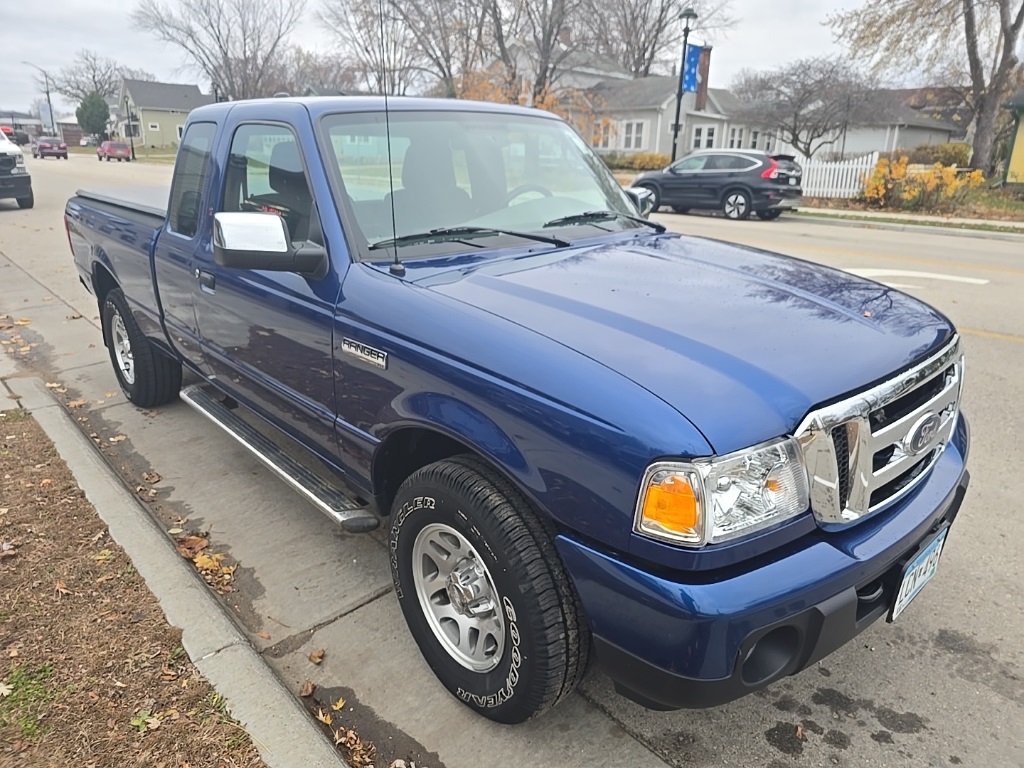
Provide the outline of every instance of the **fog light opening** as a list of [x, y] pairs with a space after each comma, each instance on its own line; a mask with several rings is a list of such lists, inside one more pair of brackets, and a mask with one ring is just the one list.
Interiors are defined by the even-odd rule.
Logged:
[[757, 685], [778, 675], [794, 660], [799, 648], [799, 632], [795, 627], [787, 625], [775, 628], [755, 642], [741, 663], [741, 680], [748, 685]]

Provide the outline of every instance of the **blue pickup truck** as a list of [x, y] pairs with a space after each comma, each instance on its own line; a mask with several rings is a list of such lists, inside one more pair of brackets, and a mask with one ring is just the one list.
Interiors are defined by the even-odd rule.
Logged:
[[353, 98], [260, 100], [205, 106], [190, 113], [168, 194], [80, 192], [66, 206], [66, 225], [80, 278], [99, 303], [105, 342], [121, 389], [141, 408], [181, 398], [223, 428], [315, 506], [355, 534], [386, 524], [395, 593], [425, 660], [450, 693], [487, 718], [512, 724], [537, 715], [570, 694], [592, 658], [630, 699], [656, 709], [717, 706], [807, 668], [881, 618], [896, 620], [933, 574], [967, 488], [968, 425], [960, 411], [964, 358], [955, 326], [938, 311], [889, 287], [808, 262], [706, 239], [676, 235], [647, 219], [641, 194], [621, 188], [581, 137], [558, 117], [531, 109], [455, 100]]

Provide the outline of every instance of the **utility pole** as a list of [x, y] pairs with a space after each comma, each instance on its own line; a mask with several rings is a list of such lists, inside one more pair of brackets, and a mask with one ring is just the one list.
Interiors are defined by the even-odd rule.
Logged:
[[130, 109], [127, 92], [125, 98], [126, 129], [130, 142], [131, 159], [135, 162], [136, 156], [134, 145], [132, 125], [132, 113]]
[[57, 136], [57, 131], [50, 93], [49, 76], [47, 71], [27, 61], [21, 63], [32, 67], [42, 73], [44, 80], [44, 87], [49, 113], [51, 131], [51, 135]]
[[688, 7], [680, 14], [680, 18], [685, 20], [682, 54], [682, 58], [676, 95], [675, 118], [673, 125], [673, 134], [671, 162], [675, 162], [677, 155], [678, 136], [680, 131], [680, 115], [686, 67], [688, 40], [688, 36], [691, 30], [690, 23], [699, 17], [693, 9]]

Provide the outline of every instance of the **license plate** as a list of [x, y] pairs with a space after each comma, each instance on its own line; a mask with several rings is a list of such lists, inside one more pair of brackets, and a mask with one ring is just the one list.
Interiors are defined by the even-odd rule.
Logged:
[[948, 527], [939, 533], [926, 548], [915, 557], [904, 569], [902, 581], [892, 608], [890, 621], [895, 620], [920, 592], [923, 588], [935, 575], [948, 530]]

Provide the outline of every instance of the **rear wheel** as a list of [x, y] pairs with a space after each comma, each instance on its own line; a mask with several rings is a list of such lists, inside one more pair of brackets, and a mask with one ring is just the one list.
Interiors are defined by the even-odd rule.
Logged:
[[673, 211], [678, 214], [687, 214], [691, 208], [679, 206], [672, 206]]
[[771, 210], [759, 211], [756, 213], [757, 217], [765, 221], [769, 221], [774, 220], [780, 217], [782, 213], [782, 209], [769, 209]]
[[28, 196], [16, 199], [18, 205], [20, 209], [30, 209], [34, 207], [34, 194], [30, 189]]
[[399, 489], [392, 507], [389, 547], [392, 573], [397, 597], [410, 630], [428, 664], [445, 687], [471, 709], [498, 723], [520, 723], [547, 710], [575, 689], [586, 668], [589, 651], [589, 633], [572, 586], [553, 545], [554, 531], [513, 485], [474, 457], [461, 456], [431, 464], [411, 475]]
[[156, 350], [142, 332], [134, 318], [120, 289], [114, 288], [104, 298], [102, 315], [104, 332], [110, 357], [119, 385], [129, 400], [139, 407], [150, 408], [166, 403], [176, 398], [181, 387], [182, 371], [180, 363], [164, 356]]
[[98, 153], [97, 158], [97, 160], [101, 162], [102, 162], [103, 158]]
[[108, 163], [111, 159], [110, 156], [105, 156], [105, 159]]
[[742, 190], [737, 189], [728, 191], [723, 200], [723, 212], [726, 217], [733, 220], [743, 220], [748, 218], [751, 212], [751, 202], [749, 194]]

